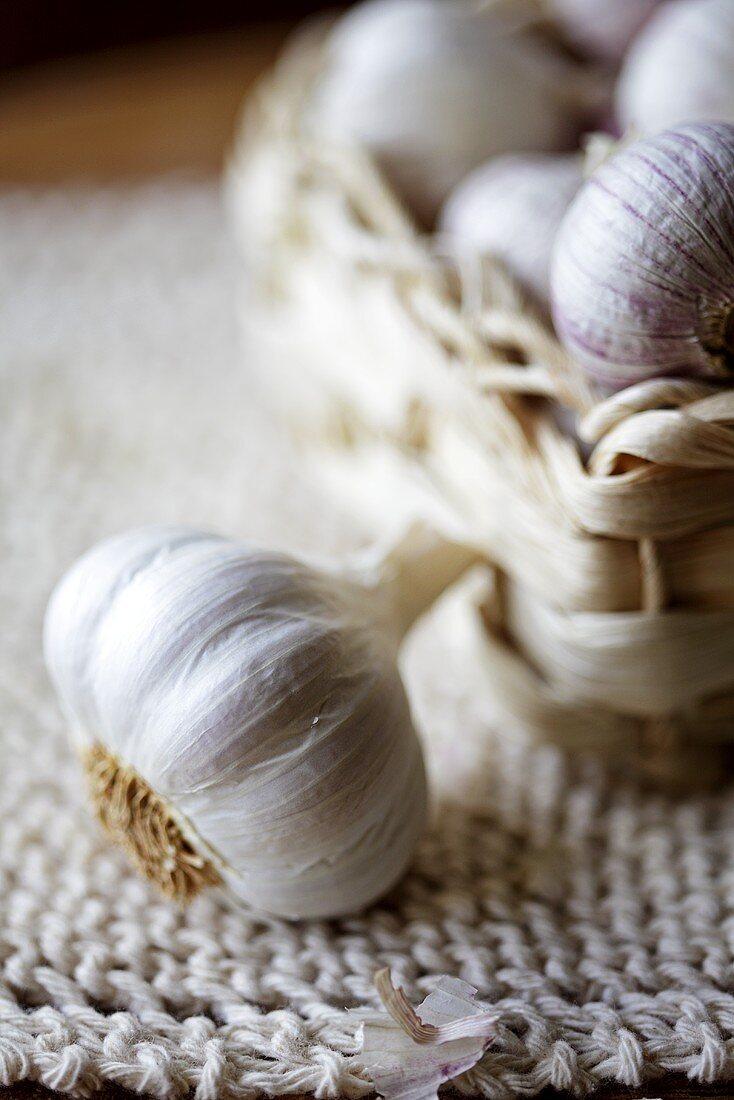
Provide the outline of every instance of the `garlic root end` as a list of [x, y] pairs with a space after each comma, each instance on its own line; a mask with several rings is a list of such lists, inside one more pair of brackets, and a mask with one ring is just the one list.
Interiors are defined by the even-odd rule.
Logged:
[[715, 373], [721, 376], [730, 376], [734, 371], [734, 303], [730, 303], [711, 312], [705, 319], [701, 332], [701, 342], [715, 369]]
[[210, 861], [199, 854], [184, 833], [174, 811], [144, 780], [101, 745], [95, 744], [83, 751], [83, 760], [89, 793], [97, 816], [106, 833], [123, 848], [138, 871], [155, 884], [165, 897], [182, 903], [188, 903], [204, 889], [221, 884], [221, 877]]

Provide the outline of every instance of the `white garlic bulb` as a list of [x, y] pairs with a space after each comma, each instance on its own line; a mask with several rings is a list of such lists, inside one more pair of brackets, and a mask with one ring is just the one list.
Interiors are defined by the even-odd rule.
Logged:
[[657, 11], [631, 47], [619, 77], [615, 96], [617, 115], [622, 125], [634, 128], [640, 135], [651, 134], [680, 123], [712, 119], [734, 122], [734, 0], [670, 0]]
[[618, 388], [654, 376], [693, 376], [731, 377], [734, 367], [734, 127], [727, 123], [692, 123], [630, 145], [602, 165], [584, 185], [566, 215], [557, 238], [551, 270], [552, 309], [558, 335], [577, 360], [604, 386]]
[[327, 50], [326, 68], [312, 104], [311, 125], [316, 135], [362, 145], [375, 156], [397, 189], [420, 217], [430, 222], [449, 191], [476, 166], [493, 155], [516, 151], [548, 151], [573, 147], [578, 135], [583, 108], [576, 69], [548, 46], [511, 28], [497, 13], [476, 10], [467, 0], [369, 0], [346, 14], [334, 28]]
[[569, 41], [591, 57], [610, 62], [620, 61], [630, 43], [662, 0], [545, 0], [546, 8]]
[[516, 154], [496, 158], [476, 169], [451, 193], [442, 211], [439, 228], [446, 234], [452, 251], [459, 253], [492, 254], [501, 260], [513, 276], [541, 302], [546, 303], [549, 292], [550, 259], [556, 234], [564, 214], [582, 182], [582, 160], [580, 156], [569, 154]]
[[[397, 570], [401, 598], [393, 602], [389, 584], [361, 583], [308, 566], [286, 555], [240, 547], [225, 539], [177, 528], [152, 528], [124, 534], [96, 545], [63, 576], [49, 603], [43, 635], [47, 664], [65, 713], [83, 751], [94, 801], [102, 822], [145, 873], [169, 896], [185, 901], [208, 885], [223, 884], [231, 895], [262, 910], [289, 917], [329, 917], [361, 909], [394, 885], [406, 868], [425, 823], [426, 795], [422, 754], [396, 664], [396, 645], [401, 630], [468, 562], [464, 551], [406, 561], [410, 583]], [[421, 575], [417, 570], [430, 559], [431, 567]]]

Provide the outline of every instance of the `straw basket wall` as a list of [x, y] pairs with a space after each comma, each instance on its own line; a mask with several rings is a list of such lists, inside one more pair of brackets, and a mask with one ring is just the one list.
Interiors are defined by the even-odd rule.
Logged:
[[[653, 381], [597, 401], [552, 334], [504, 272], [487, 262], [463, 272], [440, 258], [440, 243], [422, 237], [373, 163], [359, 149], [333, 148], [309, 130], [307, 103], [321, 64], [323, 31], [310, 31], [294, 45], [248, 107], [228, 175], [228, 191], [249, 274], [248, 328], [293, 432], [364, 515], [371, 507], [375, 524], [420, 510], [450, 524], [486, 556], [492, 578], [482, 605], [482, 655], [488, 685], [510, 728], [575, 749], [591, 749], [636, 762], [673, 781], [720, 776], [734, 738], [734, 393], [697, 381]], [[559, 428], [565, 407], [580, 411], [591, 452], [584, 461], [574, 440]]]

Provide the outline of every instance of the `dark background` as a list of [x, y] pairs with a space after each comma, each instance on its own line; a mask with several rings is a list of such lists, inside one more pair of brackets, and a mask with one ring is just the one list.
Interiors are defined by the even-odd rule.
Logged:
[[293, 21], [321, 8], [339, 5], [302, 0], [181, 0], [177, 3], [163, 0], [34, 0], [0, 0], [0, 69], [7, 70], [49, 60], [70, 57], [106, 48], [112, 48], [177, 36], [188, 37], [216, 31], [237, 30], [267, 22]]

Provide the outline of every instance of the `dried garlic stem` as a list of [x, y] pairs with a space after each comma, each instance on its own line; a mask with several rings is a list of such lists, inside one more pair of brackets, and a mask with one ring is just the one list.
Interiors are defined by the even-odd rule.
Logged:
[[402, 638], [419, 618], [430, 608], [445, 590], [481, 559], [476, 549], [451, 542], [430, 528], [417, 524], [408, 533], [402, 542], [391, 550], [378, 581], [388, 592], [398, 636]]
[[100, 822], [110, 837], [124, 849], [135, 866], [169, 898], [184, 903], [188, 902], [205, 888], [222, 884], [220, 875], [211, 863], [199, 854], [184, 834], [173, 810], [143, 779], [98, 743], [84, 751], [83, 760], [91, 799]]

